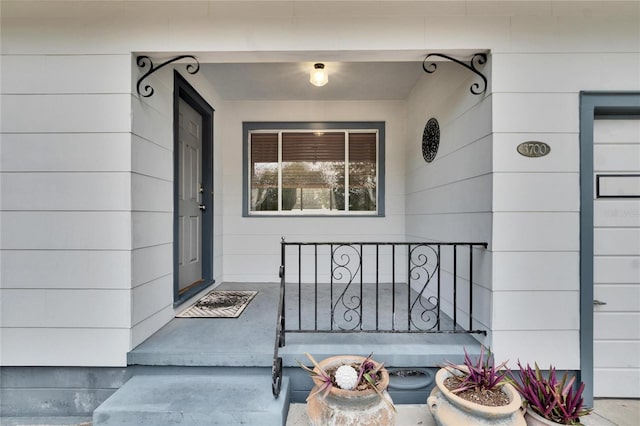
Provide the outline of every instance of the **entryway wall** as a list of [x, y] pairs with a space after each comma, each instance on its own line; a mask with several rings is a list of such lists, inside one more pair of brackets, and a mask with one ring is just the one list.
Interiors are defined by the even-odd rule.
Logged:
[[[131, 301], [132, 307], [131, 348], [135, 347], [174, 317], [173, 237], [174, 167], [173, 112], [174, 68], [191, 83], [210, 105], [221, 110], [223, 102], [211, 85], [200, 76], [187, 73], [183, 64], [158, 71], [144, 81], [155, 89], [152, 97], [140, 97], [134, 89], [132, 99], [132, 184], [131, 188], [132, 208], [132, 290]], [[221, 143], [214, 143], [213, 210], [214, 224], [213, 277], [216, 282], [222, 282], [222, 175], [221, 171], [222, 157]], [[140, 73], [133, 55], [132, 60], [133, 85]], [[214, 123], [213, 141], [221, 141], [219, 126]]]

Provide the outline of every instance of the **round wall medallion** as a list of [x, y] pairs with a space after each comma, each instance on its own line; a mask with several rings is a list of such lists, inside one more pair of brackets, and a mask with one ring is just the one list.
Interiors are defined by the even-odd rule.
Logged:
[[435, 159], [438, 149], [439, 145], [440, 133], [438, 121], [434, 118], [430, 118], [426, 124], [423, 132], [422, 141], [422, 151], [423, 157], [426, 162], [431, 162]]

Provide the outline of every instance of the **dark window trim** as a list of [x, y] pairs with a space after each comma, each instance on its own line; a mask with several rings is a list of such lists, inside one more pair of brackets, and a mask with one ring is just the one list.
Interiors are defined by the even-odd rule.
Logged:
[[[385, 133], [386, 123], [382, 121], [339, 121], [317, 122], [288, 122], [243, 122], [243, 149], [242, 162], [243, 186], [242, 213], [243, 217], [277, 218], [300, 217], [343, 218], [360, 217], [385, 217]], [[378, 131], [378, 178], [377, 187], [378, 197], [377, 214], [333, 214], [329, 215], [297, 214], [250, 214], [249, 209], [249, 154], [249, 132], [256, 130], [297, 130], [329, 130], [338, 129], [361, 130], [369, 129]]]
[[[213, 214], [214, 210], [213, 199], [213, 119], [214, 109], [178, 71], [174, 70], [173, 114], [174, 118], [173, 122], [174, 140], [173, 146], [174, 188], [173, 200], [174, 204], [173, 223], [173, 270], [174, 292], [174, 306], [180, 305], [196, 294], [214, 283], [213, 274]], [[177, 175], [179, 158], [178, 151], [178, 140], [179, 136], [178, 117], [179, 102], [180, 98], [202, 115], [202, 131], [203, 145], [202, 150], [203, 160], [211, 158], [211, 164], [207, 167], [203, 167], [203, 190], [202, 203], [206, 208], [202, 224], [202, 283], [191, 288], [183, 294], [179, 294], [178, 254], [178, 223], [177, 219], [178, 211], [178, 179]]]
[[593, 271], [594, 239], [593, 232], [594, 216], [594, 155], [593, 151], [594, 139], [593, 133], [595, 120], [601, 118], [611, 119], [620, 118], [640, 118], [640, 92], [607, 92], [581, 91], [580, 96], [580, 183], [581, 187], [580, 200], [580, 367], [580, 380], [585, 383], [584, 398], [587, 406], [593, 406], [593, 284], [594, 280]]

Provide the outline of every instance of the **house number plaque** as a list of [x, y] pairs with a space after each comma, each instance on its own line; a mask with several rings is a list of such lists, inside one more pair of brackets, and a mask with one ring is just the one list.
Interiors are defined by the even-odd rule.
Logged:
[[526, 157], [530, 157], [534, 158], [546, 156], [550, 151], [551, 149], [549, 145], [543, 142], [535, 141], [529, 141], [521, 143], [517, 147], [517, 152]]

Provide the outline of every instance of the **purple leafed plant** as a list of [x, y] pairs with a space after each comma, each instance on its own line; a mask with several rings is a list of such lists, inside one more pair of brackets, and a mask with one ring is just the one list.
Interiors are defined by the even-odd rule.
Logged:
[[460, 386], [451, 392], [456, 393], [471, 389], [492, 390], [502, 384], [506, 379], [507, 370], [502, 370], [506, 365], [507, 361], [495, 366], [492, 354], [490, 350], [488, 350], [485, 357], [484, 347], [481, 347], [481, 351], [477, 360], [474, 363], [465, 348], [464, 368], [448, 361], [444, 367], [452, 374], [462, 379], [461, 380]]
[[522, 396], [526, 405], [532, 409], [535, 413], [545, 418], [560, 424], [569, 425], [580, 425], [579, 418], [590, 413], [593, 409], [585, 408], [582, 395], [585, 385], [581, 382], [578, 387], [574, 389], [575, 376], [570, 377], [566, 371], [559, 381], [555, 369], [550, 365], [548, 376], [544, 376], [536, 363], [533, 369], [528, 363], [525, 369], [518, 360], [519, 374], [519, 381], [512, 372], [509, 372], [510, 381]]

